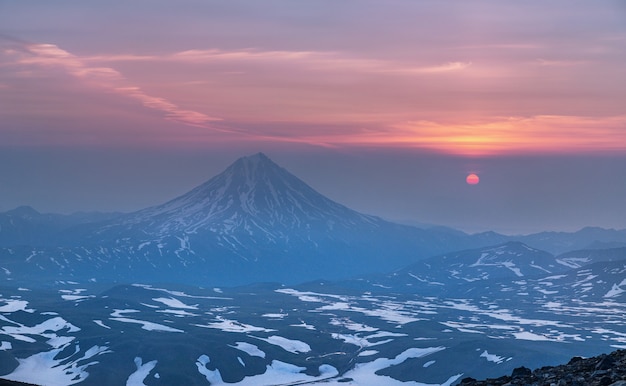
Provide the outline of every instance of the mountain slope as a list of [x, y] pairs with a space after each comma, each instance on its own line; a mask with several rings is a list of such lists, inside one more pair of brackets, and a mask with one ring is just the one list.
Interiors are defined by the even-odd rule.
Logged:
[[306, 230], [321, 226], [329, 231], [365, 224], [375, 228], [380, 226], [380, 219], [360, 214], [330, 200], [317, 192], [293, 175], [274, 163], [261, 152], [252, 156], [241, 158], [220, 174], [189, 192], [164, 204], [137, 212], [123, 218], [122, 222], [113, 225], [141, 225], [147, 233], [163, 236], [178, 232], [183, 232], [191, 234], [209, 230], [222, 234], [232, 234], [244, 229], [248, 233], [260, 232], [273, 239], [285, 238], [285, 231]]
[[613, 229], [606, 229], [595, 227], [586, 227], [578, 231], [570, 233], [566, 232], [544, 232], [518, 237], [516, 239], [536, 248], [548, 251], [555, 254], [561, 254], [569, 251], [585, 249], [590, 249], [596, 246], [601, 249], [626, 246], [626, 229], [617, 230]]
[[254, 250], [261, 244], [302, 243], [316, 247], [315, 236], [322, 234], [338, 239], [353, 235], [354, 230], [371, 233], [389, 224], [375, 217], [360, 214], [330, 200], [318, 193], [296, 177], [274, 163], [263, 154], [259, 154], [239, 159], [222, 173], [189, 192], [166, 203], [130, 214], [95, 231], [89, 238], [99, 240], [105, 238], [124, 237], [139, 229], [143, 239], [156, 238], [160, 239], [180, 235], [197, 239], [196, 235], [212, 235], [217, 242], [237, 253], [248, 248], [247, 242], [254, 239]]
[[54, 244], [58, 243], [63, 231], [80, 225], [110, 220], [120, 215], [119, 213], [100, 213], [96, 212], [88, 213], [80, 212], [68, 215], [56, 214], [43, 214], [29, 206], [21, 206], [12, 210], [0, 213], [0, 246], [11, 246], [22, 245], [41, 246]]
[[323, 196], [263, 154], [259, 153], [236, 161], [222, 173], [187, 193], [163, 204], [121, 216], [107, 222], [79, 226], [65, 232], [59, 244], [45, 247], [4, 250], [1, 267], [26, 274], [35, 269], [39, 274], [122, 281], [163, 281], [190, 282], [201, 285], [209, 283], [224, 285], [265, 281], [296, 282], [322, 278], [333, 279], [396, 269], [433, 254], [468, 247], [473, 242], [469, 236], [442, 230], [426, 230], [392, 223], [354, 211]]
[[478, 381], [470, 377], [462, 379], [460, 386], [501, 386], [514, 384], [523, 385], [556, 385], [583, 384], [587, 386], [600, 386], [604, 385], [619, 386], [626, 384], [626, 350], [618, 350], [611, 353], [589, 358], [573, 357], [567, 364], [555, 366], [546, 366], [532, 371], [525, 367], [515, 368], [511, 375], [482, 381]]
[[[185, 282], [201, 285], [233, 285], [264, 281], [293, 283], [320, 279], [342, 279], [363, 275], [394, 271], [428, 257], [515, 240], [526, 240], [561, 249], [572, 244], [573, 234], [555, 233], [511, 237], [489, 232], [471, 235], [441, 227], [425, 229], [391, 223], [374, 216], [364, 215], [326, 198], [263, 154], [259, 153], [236, 161], [223, 172], [187, 193], [165, 203], [125, 215], [43, 215], [28, 207], [0, 214], [0, 271], [15, 279], [20, 277], [57, 280], [80, 279], [132, 282]], [[477, 249], [478, 255], [470, 258], [481, 259], [488, 263], [464, 267], [465, 274], [455, 278], [464, 282], [483, 276], [494, 278], [531, 274], [541, 268], [553, 272], [543, 264], [522, 262], [523, 269], [509, 261], [488, 262]], [[589, 229], [574, 234], [583, 237], [584, 246], [594, 243], [613, 243], [622, 240], [622, 231]], [[443, 279], [422, 274], [431, 268], [423, 266], [404, 275], [407, 287], [418, 281], [433, 282]], [[461, 264], [462, 258], [449, 255], [433, 260], [428, 264]], [[577, 257], [564, 257], [561, 262], [545, 257], [554, 265], [572, 267], [577, 264]], [[524, 248], [510, 253], [527, 254], [529, 248]]]
[[[464, 288], [471, 288], [475, 286], [482, 286], [486, 283], [496, 280], [514, 280], [524, 277], [534, 277], [566, 271], [569, 267], [559, 263], [555, 257], [547, 252], [535, 249], [519, 242], [510, 242], [500, 245], [457, 251], [444, 254], [421, 260], [401, 269], [388, 274], [371, 276], [361, 280], [359, 286], [364, 286], [370, 290], [383, 289], [393, 292], [406, 292], [426, 294], [438, 294], [456, 292], [462, 292]], [[352, 283], [357, 284], [359, 280]]]

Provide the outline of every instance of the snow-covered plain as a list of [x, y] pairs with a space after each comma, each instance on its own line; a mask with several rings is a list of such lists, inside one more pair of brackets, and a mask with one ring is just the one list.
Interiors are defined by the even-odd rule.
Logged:
[[136, 319], [133, 318], [123, 317], [123, 314], [141, 312], [133, 309], [126, 309], [122, 310], [116, 309], [111, 315], [110, 320], [116, 321], [124, 323], [138, 324], [142, 326], [141, 328], [148, 331], [175, 332], [181, 333], [185, 331], [178, 329], [163, 325], [158, 323]]
[[284, 350], [295, 354], [302, 353], [306, 353], [311, 351], [311, 347], [307, 343], [297, 340], [290, 339], [279, 336], [273, 335], [266, 338], [254, 337], [276, 346], [280, 347]]
[[251, 356], [256, 356], [261, 358], [265, 358], [266, 356], [265, 352], [261, 351], [257, 346], [249, 343], [243, 342], [236, 342], [236, 344], [231, 346], [232, 347], [236, 349], [246, 353]]
[[270, 385], [314, 384], [319, 380], [325, 380], [337, 376], [339, 371], [330, 365], [323, 365], [319, 366], [319, 376], [311, 376], [303, 373], [306, 368], [283, 362], [274, 359], [266, 368], [265, 372], [252, 376], [248, 376], [239, 382], [233, 383], [227, 383], [223, 381], [219, 370], [210, 370], [206, 367], [210, 362], [209, 356], [201, 355], [196, 363], [200, 373], [203, 374], [212, 386], [247, 386]]
[[10, 313], [20, 311], [33, 312], [33, 310], [28, 309], [28, 302], [24, 300], [18, 299], [4, 299], [0, 298], [0, 304], [5, 303], [2, 305], [0, 305], [0, 313]]
[[235, 320], [226, 319], [222, 317], [218, 317], [216, 322], [209, 323], [205, 325], [197, 324], [193, 324], [198, 327], [217, 329], [221, 330], [225, 332], [236, 332], [240, 333], [255, 332], [270, 332], [275, 330], [262, 327], [259, 327], [239, 322]]
[[405, 382], [399, 381], [388, 376], [380, 375], [377, 372], [392, 366], [400, 364], [409, 359], [414, 358], [420, 358], [446, 349], [443, 347], [430, 347], [428, 348], [410, 348], [393, 358], [388, 358], [380, 357], [373, 361], [355, 365], [355, 368], [349, 371], [345, 374], [343, 379], [351, 379], [350, 381], [336, 380], [322, 384], [335, 385], [357, 385], [361, 386], [370, 385], [407, 386], [449, 386], [461, 377], [463, 374], [454, 374], [441, 383], [436, 384], [419, 382], [417, 381]]
[[[330, 291], [277, 287], [240, 292], [223, 289], [220, 297], [204, 296], [201, 290], [192, 295], [182, 291], [136, 285], [102, 296], [90, 291], [76, 291], [85, 284], [61, 284], [63, 290], [55, 293], [90, 297], [70, 302], [59, 299], [52, 310], [32, 292], [15, 290], [10, 296], [3, 292], [5, 312], [0, 313], [0, 353], [15, 355], [16, 366], [0, 376], [33, 383], [66, 384], [79, 383], [92, 376], [93, 370], [111, 366], [111, 358], [123, 357], [128, 366], [118, 382], [132, 385], [155, 384], [179, 371], [181, 364], [191, 368], [201, 384], [234, 385], [270, 385], [291, 383], [364, 386], [373, 385], [450, 385], [463, 376], [473, 375], [468, 368], [484, 369], [505, 374], [511, 367], [520, 365], [516, 342], [526, 347], [549, 344], [567, 353], [570, 347], [626, 347], [626, 308], [620, 293], [611, 298], [597, 297], [597, 302], [532, 292], [538, 281], [529, 277], [505, 284], [511, 291], [501, 292], [513, 297], [441, 298], [416, 295], [377, 294], [357, 291], [338, 295]], [[553, 289], [569, 277], [554, 276], [540, 280], [542, 289]], [[595, 284], [592, 273], [583, 271], [576, 278], [577, 288], [589, 283]], [[177, 347], [177, 366], [166, 355], [167, 347]], [[531, 297], [533, 308], [524, 308], [520, 302]], [[516, 294], [523, 291], [529, 294], [523, 298]], [[470, 346], [464, 355], [463, 344]], [[409, 379], [397, 374], [412, 374]]]
[[142, 358], [136, 357], [134, 360], [137, 370], [128, 377], [126, 384], [126, 386], [145, 386], [144, 380], [145, 380], [153, 369], [154, 369], [158, 362], [157, 359], [146, 363], [142, 363]]
[[[12, 373], [1, 376], [10, 380], [36, 384], [43, 382], [48, 386], [63, 386], [72, 385], [81, 382], [87, 378], [89, 374], [86, 370], [88, 367], [97, 363], [95, 360], [82, 365], [77, 364], [80, 362], [108, 352], [106, 347], [93, 346], [85, 352], [82, 356], [78, 357], [74, 354], [67, 357], [60, 355], [67, 346], [63, 346], [52, 350], [38, 353], [23, 359], [18, 359], [19, 365]], [[74, 353], [79, 353], [80, 349], [77, 345]]]

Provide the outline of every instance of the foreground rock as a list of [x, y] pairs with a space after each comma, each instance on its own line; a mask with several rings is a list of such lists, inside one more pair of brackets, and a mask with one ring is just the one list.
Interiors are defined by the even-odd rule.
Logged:
[[0, 379], [0, 386], [38, 386], [32, 384], [14, 381], [7, 380], [3, 379]]
[[580, 357], [573, 357], [568, 364], [554, 367], [543, 367], [533, 371], [524, 367], [514, 369], [511, 375], [498, 378], [479, 381], [472, 378], [464, 378], [459, 385], [466, 386], [493, 386], [516, 385], [541, 386], [626, 386], [626, 350], [619, 350], [609, 354], [604, 354], [596, 357], [584, 359]]

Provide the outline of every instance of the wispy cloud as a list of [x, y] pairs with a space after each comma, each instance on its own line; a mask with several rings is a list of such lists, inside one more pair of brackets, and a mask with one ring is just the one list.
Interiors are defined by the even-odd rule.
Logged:
[[200, 112], [183, 109], [176, 104], [164, 98], [150, 95], [137, 86], [130, 84], [119, 71], [113, 68], [93, 65], [88, 61], [65, 50], [53, 44], [24, 44], [20, 50], [13, 49], [5, 50], [5, 53], [16, 57], [16, 63], [26, 66], [55, 67], [63, 70], [69, 74], [86, 82], [90, 85], [114, 92], [142, 103], [145, 107], [162, 112], [167, 119], [190, 125], [210, 128], [209, 122], [222, 120]]
[[196, 49], [174, 53], [165, 57], [163, 59], [197, 62], [202, 62], [220, 60], [279, 60], [283, 61], [292, 60], [310, 60], [328, 55], [327, 53], [310, 51], [282, 51], [242, 50], [235, 50], [227, 51], [215, 49], [202, 50]]
[[420, 146], [462, 154], [548, 153], [574, 153], [621, 152], [626, 151], [626, 116], [597, 118], [593, 117], [546, 115], [529, 117], [513, 117], [483, 122], [455, 124], [447, 124], [428, 122], [409, 122], [395, 126], [399, 135], [395, 144], [405, 144], [409, 146]]
[[421, 67], [415, 68], [411, 70], [407, 70], [410, 72], [425, 73], [439, 73], [455, 71], [463, 70], [467, 68], [471, 65], [471, 62], [449, 62], [441, 65], [426, 67]]
[[115, 88], [116, 91], [140, 101], [143, 105], [149, 108], [165, 112], [168, 118], [173, 120], [200, 127], [205, 127], [206, 123], [212, 121], [218, 121], [222, 119], [210, 117], [202, 113], [190, 110], [185, 110], [163, 98], [152, 96], [145, 93], [138, 87], [131, 86], [127, 87], [119, 87]]
[[[626, 117], [612, 112], [590, 116], [576, 110], [579, 106], [565, 87], [568, 104], [553, 102], [548, 89], [533, 75], [541, 66], [580, 69], [585, 62], [562, 59], [532, 61], [536, 56], [515, 60], [519, 67], [509, 68], [501, 63], [479, 58], [474, 66], [469, 60], [437, 62], [431, 58], [421, 60], [379, 59], [335, 51], [303, 51], [244, 49], [233, 50], [199, 49], [148, 55], [117, 54], [88, 56], [75, 55], [53, 44], [15, 44], [4, 50], [4, 57], [11, 57], [25, 77], [31, 71], [52, 68], [59, 69], [86, 84], [129, 98], [175, 122], [227, 132], [245, 140], [306, 143], [322, 146], [362, 146], [419, 148], [456, 154], [481, 155], [512, 153], [571, 153], [626, 152]], [[182, 108], [180, 100], [195, 106], [204, 103], [226, 119], [217, 128], [214, 122], [221, 120], [197, 110]], [[133, 80], [127, 79], [122, 72], [134, 75]], [[551, 116], [543, 111], [560, 111]], [[206, 140], [193, 136], [193, 142]], [[526, 71], [514, 76], [520, 68]], [[151, 71], [137, 71], [149, 67]]]
[[295, 51], [244, 49], [238, 50], [199, 49], [194, 49], [162, 55], [102, 55], [86, 57], [85, 61], [96, 62], [152, 61], [172, 61], [193, 64], [197, 64], [217, 62], [266, 62], [283, 63], [305, 67], [311, 70], [326, 71], [340, 71], [347, 70], [368, 73], [382, 73], [433, 74], [460, 71], [466, 69], [472, 64], [468, 61], [459, 61], [440, 63], [417, 64], [404, 61], [383, 60], [359, 57], [340, 52], [324, 51]]
[[554, 60], [542, 59], [538, 59], [533, 63], [540, 66], [553, 67], [568, 67], [585, 64], [586, 63], [585, 61], [577, 60]]
[[462, 155], [477, 155], [481, 156], [515, 154], [622, 153], [626, 150], [626, 116], [596, 118], [592, 117], [546, 115], [530, 117], [510, 117], [478, 122], [452, 123], [425, 121], [413, 121], [397, 124], [382, 130], [364, 130], [334, 135], [329, 133], [319, 136], [305, 136], [299, 139], [325, 146], [364, 146], [430, 149], [439, 152]]

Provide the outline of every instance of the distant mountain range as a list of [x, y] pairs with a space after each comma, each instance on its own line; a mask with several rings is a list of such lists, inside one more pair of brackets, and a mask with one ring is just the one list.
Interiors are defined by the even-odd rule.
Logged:
[[422, 261], [394, 273], [344, 281], [317, 281], [288, 286], [270, 282], [231, 288], [206, 288], [169, 284], [105, 284], [86, 281], [57, 281], [44, 286], [34, 280], [27, 284], [4, 281], [0, 286], [0, 377], [43, 385], [125, 385], [294, 385], [355, 386], [412, 384], [450, 386], [469, 376], [476, 379], [500, 377], [520, 367], [539, 368], [565, 362], [572, 356], [588, 357], [626, 346], [626, 248], [582, 251], [555, 256], [516, 241], [496, 246], [449, 253]]
[[95, 223], [110, 220], [123, 214], [120, 213], [79, 212], [70, 215], [54, 214], [43, 214], [29, 206], [21, 206], [12, 210], [0, 213], [0, 246], [17, 246], [21, 245], [36, 246], [44, 246], [59, 245], [63, 237], [63, 232], [70, 229], [86, 224]]
[[524, 295], [530, 299], [550, 295], [556, 298], [602, 301], [620, 296], [626, 291], [626, 248], [596, 249], [574, 251], [555, 256], [547, 252], [536, 249], [519, 242], [509, 242], [502, 245], [459, 251], [424, 259], [394, 272], [367, 276], [339, 282], [333, 285], [359, 290], [394, 293], [418, 293], [422, 295], [453, 297], [496, 298], [511, 292]]
[[[236, 161], [223, 172], [187, 193], [163, 204], [127, 214], [84, 213], [71, 215], [42, 214], [29, 207], [22, 207], [0, 214], [0, 265], [8, 279], [18, 280], [22, 277], [55, 280], [92, 280], [112, 282], [150, 281], [190, 283], [200, 285], [235, 285], [266, 281], [294, 283], [318, 279], [340, 279], [396, 270], [426, 258], [461, 250], [495, 245], [515, 240], [536, 248], [556, 253], [585, 248], [626, 245], [626, 230], [621, 231], [587, 228], [575, 233], [546, 232], [528, 236], [512, 237], [490, 232], [472, 235], [443, 227], [420, 228], [393, 223], [354, 211], [325, 197], [260, 152]], [[549, 253], [536, 258], [538, 264], [546, 264]], [[514, 273], [514, 268], [503, 265], [504, 269]]]
[[224, 172], [187, 193], [164, 204], [128, 214], [87, 213], [68, 216], [39, 213], [27, 206], [0, 214], [0, 330], [0, 378], [45, 385], [85, 384], [170, 385], [374, 385], [424, 384], [452, 386], [467, 377], [482, 378], [501, 376], [521, 366], [536, 368], [561, 363], [575, 355], [588, 356], [626, 347], [626, 252], [624, 231], [587, 228], [575, 233], [549, 232], [515, 238], [490, 232], [473, 235], [441, 227], [424, 229], [392, 223], [351, 210], [326, 198], [261, 154], [239, 159]]

